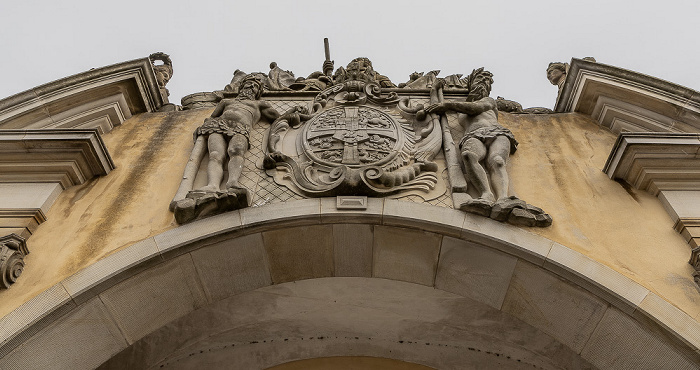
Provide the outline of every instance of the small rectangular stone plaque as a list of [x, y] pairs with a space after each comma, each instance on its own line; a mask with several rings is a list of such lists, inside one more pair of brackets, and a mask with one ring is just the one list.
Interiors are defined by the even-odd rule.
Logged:
[[336, 204], [336, 208], [340, 210], [363, 210], [367, 209], [367, 196], [336, 196], [337, 203]]

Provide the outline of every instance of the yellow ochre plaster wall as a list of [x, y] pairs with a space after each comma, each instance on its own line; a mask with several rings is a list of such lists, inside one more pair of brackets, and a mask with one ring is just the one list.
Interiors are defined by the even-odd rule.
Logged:
[[[512, 192], [529, 203], [542, 208], [553, 216], [554, 222], [550, 228], [527, 228], [532, 232], [557, 242], [595, 259], [643, 285], [700, 321], [700, 294], [692, 279], [692, 267], [687, 263], [690, 253], [688, 245], [673, 228], [673, 223], [656, 197], [636, 190], [609, 179], [601, 170], [617, 136], [583, 114], [515, 115], [500, 113], [500, 122], [512, 130], [521, 145], [511, 157], [509, 167]], [[0, 316], [4, 316], [31, 298], [81, 269], [118, 250], [177, 226], [168, 206], [177, 189], [192, 146], [192, 132], [212, 111], [204, 110], [164, 113], [143, 113], [133, 117], [102, 137], [117, 167], [108, 175], [64, 190], [47, 214], [47, 219], [27, 242], [31, 252], [25, 259], [25, 272], [10, 289], [0, 292]]]

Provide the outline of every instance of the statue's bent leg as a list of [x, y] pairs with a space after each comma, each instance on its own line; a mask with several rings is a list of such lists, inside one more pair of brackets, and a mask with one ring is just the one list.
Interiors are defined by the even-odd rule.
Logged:
[[488, 156], [486, 160], [486, 166], [489, 172], [492, 188], [497, 201], [499, 201], [508, 197], [508, 188], [509, 180], [507, 170], [507, 163], [510, 152], [510, 140], [505, 136], [497, 136], [488, 148]]
[[479, 195], [478, 198], [484, 199], [491, 202], [495, 201], [493, 194], [490, 189], [488, 176], [480, 162], [486, 157], [487, 149], [485, 145], [477, 138], [470, 138], [464, 142], [461, 148], [461, 152], [465, 167], [466, 177], [468, 182], [473, 185]]
[[209, 163], [207, 169], [207, 185], [199, 190], [208, 191], [219, 191], [221, 182], [223, 178], [223, 163], [226, 152], [226, 142], [222, 134], [216, 133], [211, 133], [208, 138]]
[[246, 137], [237, 133], [231, 139], [228, 146], [228, 154], [230, 158], [228, 164], [228, 180], [226, 184], [227, 189], [232, 189], [240, 188], [239, 179], [242, 172], [244, 160], [244, 155], [247, 150], [248, 145], [248, 141]]

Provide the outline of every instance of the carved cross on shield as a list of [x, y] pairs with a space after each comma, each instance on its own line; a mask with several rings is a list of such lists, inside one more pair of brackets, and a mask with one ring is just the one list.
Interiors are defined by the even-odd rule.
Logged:
[[[374, 137], [378, 140], [387, 138], [392, 140], [392, 142], [396, 142], [397, 138], [397, 128], [393, 125], [384, 122], [378, 118], [369, 118], [360, 113], [361, 107], [343, 107], [344, 117], [338, 117], [334, 124], [328, 125], [318, 125], [307, 132], [307, 140], [311, 141], [317, 138], [324, 137], [329, 137], [343, 144], [343, 153], [341, 163], [345, 165], [362, 165], [359, 144], [367, 141]], [[387, 151], [384, 156], [389, 154]]]

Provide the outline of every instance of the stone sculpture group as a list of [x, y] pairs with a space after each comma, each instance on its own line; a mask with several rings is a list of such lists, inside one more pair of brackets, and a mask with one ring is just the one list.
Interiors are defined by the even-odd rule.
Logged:
[[[271, 123], [265, 141], [263, 166], [269, 175], [304, 197], [356, 195], [383, 196], [408, 193], [425, 194], [431, 192], [440, 181], [439, 166], [434, 159], [443, 149], [454, 208], [519, 225], [532, 226], [549, 226], [553, 220], [544, 211], [508, 194], [507, 160], [516, 150], [518, 144], [513, 134], [498, 122], [499, 107], [516, 106], [510, 111], [526, 114], [517, 103], [489, 97], [493, 76], [482, 68], [473, 71], [469, 76], [455, 75], [437, 79], [438, 71], [412, 74], [408, 82], [396, 85], [387, 77], [375, 71], [369, 58], [360, 57], [335, 70], [327, 48], [322, 71], [314, 72], [306, 78], [295, 78], [292, 72], [282, 70], [273, 62], [269, 74], [236, 71], [232, 80], [215, 98], [217, 102], [213, 112], [194, 133], [195, 143], [180, 186], [171, 206], [178, 222], [183, 223], [211, 215], [248, 206], [251, 194], [239, 182], [252, 126], [261, 120]], [[261, 97], [264, 91], [318, 93], [308, 106], [297, 105], [282, 113]], [[453, 137], [447, 122], [447, 114], [456, 114], [463, 131], [462, 137]], [[193, 188], [200, 166], [206, 166], [206, 185]], [[445, 91], [462, 93], [467, 101], [444, 101]], [[430, 97], [429, 105], [411, 102], [427, 93]]]

